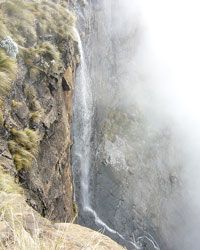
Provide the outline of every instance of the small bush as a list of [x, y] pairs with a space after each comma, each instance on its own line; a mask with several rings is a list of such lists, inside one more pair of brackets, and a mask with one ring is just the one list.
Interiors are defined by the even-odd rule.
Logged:
[[29, 105], [30, 112], [29, 116], [31, 124], [39, 124], [44, 114], [44, 110], [41, 105], [39, 101], [37, 99], [37, 94], [33, 86], [27, 84], [24, 91], [28, 101]]
[[10, 140], [8, 143], [8, 148], [10, 152], [12, 155], [17, 151], [18, 145], [14, 140]]
[[60, 52], [59, 52], [57, 47], [49, 42], [44, 42], [44, 44], [43, 42], [39, 48], [38, 53], [44, 56], [49, 57], [50, 60], [56, 60], [54, 61], [59, 62], [60, 60]]

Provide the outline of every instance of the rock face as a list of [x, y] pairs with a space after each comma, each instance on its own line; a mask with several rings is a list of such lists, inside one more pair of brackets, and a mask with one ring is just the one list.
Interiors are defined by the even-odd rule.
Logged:
[[[1, 7], [0, 16], [2, 20], [0, 44], [1, 50], [8, 62], [13, 62], [17, 67], [17, 73], [13, 82], [9, 82], [10, 88], [6, 95], [1, 94], [2, 105], [1, 110], [2, 114], [1, 133], [1, 143], [0, 147], [1, 153], [0, 164], [17, 177], [24, 188], [27, 196], [27, 202], [42, 215], [54, 221], [71, 221], [74, 216], [72, 177], [70, 163], [71, 131], [70, 131], [72, 111], [72, 96], [74, 84], [74, 80], [76, 68], [79, 62], [79, 54], [76, 41], [73, 36], [74, 18], [72, 14], [60, 4], [51, 2], [25, 1], [5, 1], [0, 3]], [[19, 53], [11, 54], [11, 47], [13, 47], [12, 51], [18, 52], [17, 45], [19, 49]], [[22, 6], [25, 11], [20, 15]], [[18, 23], [20, 21], [20, 27], [16, 30]], [[17, 55], [16, 61], [12, 58]], [[4, 72], [1, 66], [0, 71]], [[50, 11], [52, 16], [48, 16]]]
[[[161, 249], [168, 249], [164, 237], [168, 232], [169, 215], [170, 205], [181, 200], [179, 189], [181, 184], [178, 175], [182, 163], [182, 159], [178, 157], [179, 148], [174, 139], [172, 131], [167, 127], [157, 130], [145, 124], [145, 119], [139, 113], [135, 113], [135, 117], [131, 117], [125, 112], [114, 109], [107, 117], [102, 128], [101, 142], [98, 148], [95, 182], [97, 183], [94, 189], [96, 199], [95, 206], [97, 213], [115, 229], [120, 230], [127, 239], [131, 239], [131, 233], [134, 233], [135, 237], [151, 235], [157, 243], [158, 241]], [[154, 249], [152, 243], [147, 241], [141, 244], [147, 244], [148, 249]], [[107, 201], [102, 204], [102, 200]], [[107, 218], [115, 218], [112, 220]]]

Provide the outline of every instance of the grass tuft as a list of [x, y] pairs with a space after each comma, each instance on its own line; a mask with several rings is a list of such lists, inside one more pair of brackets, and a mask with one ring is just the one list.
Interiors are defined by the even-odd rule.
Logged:
[[25, 87], [25, 94], [29, 103], [30, 115], [29, 113], [30, 123], [35, 125], [40, 123], [44, 114], [44, 110], [41, 105], [39, 101], [37, 99], [37, 94], [33, 86], [27, 84]]
[[43, 115], [42, 111], [34, 111], [36, 112], [31, 112], [30, 115], [30, 122], [34, 124], [39, 124], [43, 116]]
[[19, 101], [13, 100], [12, 99], [11, 106], [13, 109], [20, 109], [18, 108], [22, 107], [23, 103]]
[[6, 55], [5, 51], [2, 49], [0, 49], [0, 98], [3, 99], [8, 95], [11, 89], [13, 80], [16, 78], [17, 70], [17, 65], [16, 61]]
[[16, 142], [21, 146], [28, 150], [32, 153], [37, 153], [38, 144], [40, 140], [40, 138], [37, 131], [32, 130], [27, 128], [23, 130], [18, 130], [14, 128], [12, 128], [11, 131], [11, 133], [15, 141]]
[[8, 147], [11, 154], [12, 154], [16, 169], [18, 170], [31, 168], [33, 160], [37, 154], [40, 140], [40, 138], [37, 131], [32, 130], [27, 128], [23, 130], [18, 130], [14, 128], [11, 129], [12, 138], [13, 139], [8, 142]]
[[22, 188], [15, 182], [14, 177], [13, 177], [5, 171], [3, 167], [1, 165], [0, 167], [0, 191], [2, 191], [8, 193], [15, 193], [19, 194], [22, 193]]
[[32, 79], [34, 79], [42, 72], [48, 73], [49, 68], [52, 72], [53, 71], [57, 72], [58, 70], [61, 66], [62, 65], [61, 56], [57, 46], [52, 43], [48, 42], [43, 42], [34, 47], [28, 49], [24, 49], [23, 52], [23, 56], [26, 64], [30, 66], [29, 72]]

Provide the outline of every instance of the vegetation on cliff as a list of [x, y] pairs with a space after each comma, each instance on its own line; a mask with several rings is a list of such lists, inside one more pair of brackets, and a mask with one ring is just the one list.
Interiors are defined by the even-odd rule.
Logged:
[[13, 80], [16, 78], [17, 70], [17, 64], [15, 60], [9, 57], [3, 49], [0, 49], [0, 97], [2, 101], [9, 93], [11, 89]]
[[[69, 149], [71, 143], [70, 136], [70, 125], [66, 116], [71, 116], [71, 109], [65, 104], [71, 102], [72, 95], [66, 96], [62, 84], [69, 85], [64, 75], [66, 68], [71, 69], [70, 79], [72, 79], [78, 63], [78, 54], [77, 43], [74, 39], [73, 32], [76, 17], [66, 8], [67, 2], [57, 3], [53, 1], [37, 0], [15, 0], [0, 1], [0, 166], [0, 186], [4, 186], [3, 177], [10, 181], [19, 180], [25, 189], [27, 202], [44, 216], [59, 221], [70, 221], [74, 216], [73, 205]], [[72, 82], [70, 82], [71, 87], [66, 90], [72, 90]]]
[[[38, 150], [39, 142], [41, 139], [41, 132], [39, 128], [42, 120], [44, 117], [45, 110], [38, 99], [37, 91], [32, 82], [42, 82], [49, 75], [58, 81], [65, 68], [65, 63], [61, 57], [61, 52], [58, 46], [59, 42], [72, 39], [73, 33], [73, 27], [75, 23], [75, 16], [66, 9], [66, 4], [61, 5], [50, 1], [32, 1], [18, 0], [14, 1], [8, 0], [0, 3], [0, 83], [0, 98], [4, 101], [6, 97], [6, 103], [1, 105], [0, 116], [0, 122], [10, 135], [9, 138], [8, 147], [12, 156], [17, 170], [30, 168]], [[19, 113], [23, 112], [22, 108], [25, 103], [19, 99], [23, 96], [17, 96], [14, 81], [22, 85], [22, 90], [26, 99], [25, 101], [28, 108], [28, 112], [27, 116], [28, 124], [25, 125], [24, 122], [16, 121], [14, 116]], [[24, 79], [20, 79], [23, 63], [25, 67], [23, 74]], [[13, 97], [12, 101], [9, 96]], [[19, 54], [17, 55], [19, 47]], [[17, 76], [17, 70], [19, 71]]]
[[71, 28], [74, 24], [75, 20], [74, 16], [63, 6], [59, 4], [54, 3], [50, 1], [41, 0], [35, 1], [17, 0], [13, 1], [11, 0], [7, 0], [0, 3], [0, 38], [2, 39], [6, 36], [10, 36], [16, 41], [18, 45], [22, 46], [26, 46], [30, 47], [37, 43], [39, 36], [46, 36], [57, 35], [62, 37], [66, 37], [73, 34]]

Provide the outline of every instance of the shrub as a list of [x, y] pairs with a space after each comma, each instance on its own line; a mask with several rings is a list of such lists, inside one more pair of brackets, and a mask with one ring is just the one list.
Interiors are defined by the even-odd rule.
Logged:
[[39, 101], [35, 98], [29, 101], [30, 103], [30, 110], [33, 111], [40, 111], [42, 108]]
[[16, 75], [17, 68], [16, 61], [12, 59], [8, 56], [6, 54], [4, 50], [2, 49], [0, 49], [0, 72], [4, 72], [8, 75], [10, 79], [14, 79]]

